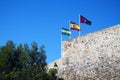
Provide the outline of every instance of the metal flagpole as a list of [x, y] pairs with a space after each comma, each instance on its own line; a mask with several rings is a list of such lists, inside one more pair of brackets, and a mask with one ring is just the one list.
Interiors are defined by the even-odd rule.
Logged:
[[[80, 19], [80, 13], [79, 15], [79, 26], [81, 30]], [[81, 31], [79, 29], [79, 36], [81, 36]]]
[[62, 27], [61, 30], [61, 58], [63, 56], [62, 49]]
[[[69, 21], [69, 29], [71, 33], [70, 26], [70, 19]], [[71, 35], [70, 34], [69, 39], [71, 39]]]

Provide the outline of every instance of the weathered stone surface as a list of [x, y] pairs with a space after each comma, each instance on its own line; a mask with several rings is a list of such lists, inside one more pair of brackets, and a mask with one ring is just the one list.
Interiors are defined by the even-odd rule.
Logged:
[[111, 27], [103, 30], [88, 34], [83, 36], [68, 40], [69, 41], [63, 41], [62, 46], [62, 54], [63, 56], [59, 59], [52, 63], [47, 66], [52, 69], [55, 62], [58, 64], [58, 75], [66, 80], [120, 80], [120, 25], [116, 25], [116, 26]]

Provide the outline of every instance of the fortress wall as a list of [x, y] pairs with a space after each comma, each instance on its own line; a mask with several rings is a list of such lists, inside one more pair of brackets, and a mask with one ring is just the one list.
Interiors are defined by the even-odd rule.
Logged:
[[[56, 61], [55, 61], [58, 65], [58, 74], [60, 77], [64, 77], [65, 80], [94, 80], [92, 79], [98, 80], [96, 79], [101, 80], [120, 80], [120, 25], [116, 25], [106, 29], [92, 33], [82, 36], [72, 39], [71, 39], [67, 41], [63, 41], [62, 46], [62, 57]], [[54, 62], [50, 64], [48, 65], [53, 67]]]

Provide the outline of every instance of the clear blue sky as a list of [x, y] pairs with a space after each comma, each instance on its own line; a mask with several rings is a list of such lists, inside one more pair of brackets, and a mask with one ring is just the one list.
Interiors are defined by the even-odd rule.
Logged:
[[[82, 35], [84, 35], [93, 32], [112, 26], [120, 23], [120, 0], [0, 0], [0, 45], [5, 45], [6, 41], [11, 40], [12, 40], [17, 44], [22, 43], [22, 44], [26, 43], [31, 44], [32, 40], [33, 41], [37, 42], [39, 46], [43, 44], [45, 45], [45, 47], [47, 58], [47, 62], [49, 63], [59, 58], [60, 58], [61, 54], [61, 45], [60, 40], [61, 30], [61, 26], [66, 27], [64, 28], [69, 28], [69, 21], [73, 21], [77, 23], [79, 23], [79, 14], [83, 15], [85, 17], [92, 22], [92, 25], [90, 26], [85, 24], [81, 24], [82, 29], [81, 34]], [[72, 31], [72, 38], [79, 36], [77, 31]], [[63, 36], [63, 40], [67, 40], [68, 38], [67, 36]]]

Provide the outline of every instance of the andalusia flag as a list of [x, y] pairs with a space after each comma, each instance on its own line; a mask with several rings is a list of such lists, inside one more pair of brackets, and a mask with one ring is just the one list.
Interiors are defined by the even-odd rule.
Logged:
[[70, 36], [71, 34], [70, 30], [62, 27], [62, 30], [61, 31], [63, 35], [65, 35]]
[[80, 26], [77, 24], [73, 22], [70, 22], [70, 28], [71, 30], [75, 30], [80, 31]]

